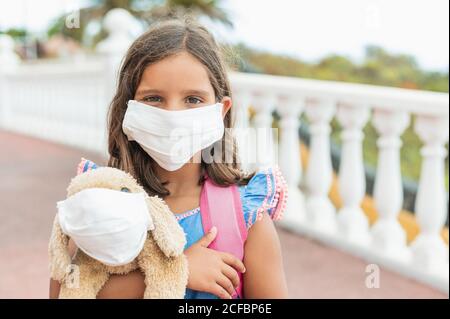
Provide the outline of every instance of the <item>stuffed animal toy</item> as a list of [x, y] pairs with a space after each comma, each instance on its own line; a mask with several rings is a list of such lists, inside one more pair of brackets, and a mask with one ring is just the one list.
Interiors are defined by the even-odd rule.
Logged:
[[[145, 276], [145, 288], [144, 298], [183, 298], [187, 284], [188, 272], [187, 262], [183, 252], [186, 241], [184, 233], [173, 214], [163, 200], [156, 196], [150, 197], [131, 175], [118, 169], [109, 167], [98, 167], [92, 162], [83, 159], [79, 166], [79, 174], [72, 179], [67, 189], [67, 201], [85, 190], [109, 190], [113, 195], [111, 203], [101, 203], [106, 207], [121, 214], [130, 214], [129, 221], [133, 227], [140, 230], [142, 234], [140, 244], [143, 247], [131, 246], [138, 254], [125, 264], [117, 265], [105, 264], [104, 260], [109, 260], [118, 256], [105, 254], [105, 259], [93, 258], [92, 252], [82, 246], [89, 247], [89, 237], [81, 237], [80, 242], [75, 241], [74, 236], [70, 236], [78, 247], [77, 253], [71, 258], [68, 251], [69, 238], [67, 229], [63, 230], [62, 218], [66, 219], [71, 218], [70, 214], [63, 215], [59, 210], [55, 218], [49, 244], [50, 271], [51, 278], [61, 283], [59, 298], [95, 298], [111, 274], [125, 274], [139, 268]], [[137, 222], [130, 209], [122, 209], [124, 204], [120, 202], [121, 192], [130, 193], [129, 199], [135, 195], [144, 196], [142, 200], [144, 211], [150, 215], [148, 228], [142, 229], [143, 225]], [[108, 217], [108, 209], [103, 209], [103, 215], [97, 222]], [[127, 245], [128, 233], [119, 233], [118, 238], [123, 237]], [[77, 215], [76, 219], [90, 218], [84, 211], [83, 215]], [[92, 235], [93, 231], [87, 228], [82, 235]], [[124, 223], [120, 222], [114, 228], [120, 230]], [[112, 223], [120, 219], [113, 217], [107, 222]], [[143, 221], [148, 219], [145, 213], [139, 216], [145, 215]], [[128, 247], [120, 242], [120, 247]], [[98, 196], [92, 192], [89, 196]], [[122, 250], [127, 255], [127, 248]], [[80, 244], [83, 238], [85, 245]], [[80, 232], [79, 227], [74, 230]]]

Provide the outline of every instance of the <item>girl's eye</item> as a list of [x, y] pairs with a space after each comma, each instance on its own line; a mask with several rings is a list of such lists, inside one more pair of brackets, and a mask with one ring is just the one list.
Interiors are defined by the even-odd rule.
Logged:
[[162, 100], [160, 96], [148, 96], [143, 98], [143, 101], [148, 102], [158, 102], [158, 104]]
[[192, 104], [199, 104], [203, 102], [199, 99], [199, 98], [191, 96], [192, 97], [189, 97], [186, 99], [187, 103]]

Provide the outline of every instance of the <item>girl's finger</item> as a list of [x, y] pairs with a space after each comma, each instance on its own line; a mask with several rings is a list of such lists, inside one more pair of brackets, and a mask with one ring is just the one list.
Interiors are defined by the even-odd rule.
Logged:
[[236, 270], [232, 267], [226, 264], [224, 264], [222, 269], [222, 273], [231, 281], [235, 289], [236, 288], [239, 286], [240, 281], [239, 276]]
[[[211, 293], [215, 295], [221, 299], [232, 299], [232, 294], [231, 294], [224, 288], [223, 288], [221, 284], [217, 283], [216, 283], [213, 288], [211, 292]], [[234, 293], [234, 290], [233, 291]]]
[[232, 282], [229, 278], [222, 274], [221, 274], [219, 278], [216, 279], [217, 284], [219, 284], [222, 288], [226, 290], [229, 295], [231, 296], [234, 294], [235, 290], [235, 289]]
[[217, 234], [217, 228], [214, 226], [213, 226], [208, 233], [203, 236], [197, 243], [198, 244], [203, 247], [208, 247], [215, 238]]
[[245, 271], [245, 267], [242, 261], [234, 256], [234, 255], [227, 253], [222, 252], [220, 253], [223, 261], [227, 264], [234, 268], [238, 271], [242, 273], [246, 272]]

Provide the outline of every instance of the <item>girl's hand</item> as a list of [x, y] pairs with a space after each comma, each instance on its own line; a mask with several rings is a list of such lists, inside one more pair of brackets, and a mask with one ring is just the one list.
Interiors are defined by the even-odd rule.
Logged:
[[211, 242], [215, 239], [217, 232], [217, 228], [213, 227], [208, 234], [207, 234], [194, 244], [184, 251], [187, 258], [189, 267], [189, 274], [187, 287], [193, 290], [211, 293], [222, 299], [231, 299], [234, 292], [239, 283], [239, 277], [237, 271], [244, 273], [245, 269], [244, 264], [237, 258], [231, 254], [217, 251], [207, 248]]

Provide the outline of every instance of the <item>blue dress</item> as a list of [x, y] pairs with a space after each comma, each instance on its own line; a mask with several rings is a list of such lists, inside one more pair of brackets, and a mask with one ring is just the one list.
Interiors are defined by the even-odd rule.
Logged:
[[[256, 173], [251, 179], [247, 185], [238, 187], [243, 208], [244, 219], [246, 224], [247, 230], [256, 222], [261, 218], [263, 213], [268, 213], [273, 220], [278, 220], [281, 216], [285, 205], [287, 188], [283, 177], [277, 167], [265, 169]], [[204, 234], [201, 220], [200, 207], [175, 215], [180, 225], [185, 232], [187, 241], [185, 249], [189, 247], [205, 235]], [[217, 299], [218, 297], [209, 293], [196, 291], [190, 289], [186, 289], [185, 299]]]

